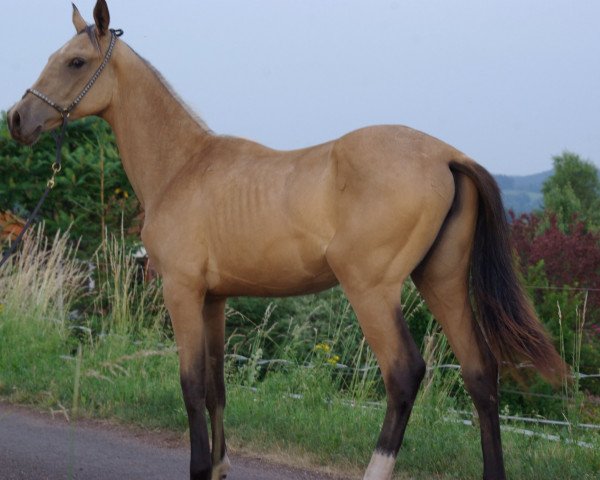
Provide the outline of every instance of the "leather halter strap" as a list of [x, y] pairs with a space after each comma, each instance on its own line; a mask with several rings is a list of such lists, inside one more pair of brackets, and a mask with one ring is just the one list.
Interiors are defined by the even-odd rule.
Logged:
[[111, 40], [102, 62], [90, 79], [79, 94], [68, 107], [64, 108], [60, 106], [49, 98], [48, 96], [37, 90], [32, 88], [27, 89], [25, 95], [30, 93], [37, 97], [58, 111], [63, 118], [68, 118], [70, 114], [77, 106], [93, 86], [110, 60], [117, 38], [123, 35], [123, 30], [110, 29]]

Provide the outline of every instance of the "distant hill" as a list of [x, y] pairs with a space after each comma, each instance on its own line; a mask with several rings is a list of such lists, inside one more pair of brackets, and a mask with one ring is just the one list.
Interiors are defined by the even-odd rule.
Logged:
[[501, 189], [506, 210], [512, 209], [518, 214], [523, 213], [527, 213], [542, 207], [543, 197], [541, 190], [544, 181], [553, 174], [553, 170], [550, 170], [536, 174], [524, 176], [494, 175]]

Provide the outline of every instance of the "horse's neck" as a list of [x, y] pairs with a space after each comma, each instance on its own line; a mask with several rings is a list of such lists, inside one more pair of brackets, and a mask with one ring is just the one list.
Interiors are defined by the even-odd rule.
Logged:
[[115, 134], [124, 168], [137, 196], [145, 208], [149, 207], [161, 192], [163, 188], [187, 161], [195, 154], [200, 154], [203, 146], [211, 136], [207, 128], [195, 118], [175, 96], [152, 68], [124, 44], [118, 55], [115, 55], [115, 69], [118, 86], [114, 92], [111, 104], [102, 116], [109, 122]]

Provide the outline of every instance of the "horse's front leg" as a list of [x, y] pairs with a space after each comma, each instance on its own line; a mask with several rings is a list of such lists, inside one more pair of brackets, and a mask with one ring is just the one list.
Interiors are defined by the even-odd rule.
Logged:
[[165, 275], [164, 280], [164, 291], [165, 303], [170, 314], [179, 353], [181, 386], [188, 417], [191, 447], [190, 480], [211, 480], [212, 465], [209, 446], [208, 433], [205, 416], [206, 404], [206, 331], [203, 315], [204, 291], [196, 286]]
[[207, 385], [207, 408], [210, 416], [212, 437], [212, 462], [213, 468], [211, 480], [222, 480], [226, 478], [230, 467], [230, 463], [227, 455], [223, 422], [224, 412], [226, 401], [226, 392], [224, 378], [225, 306], [226, 298], [214, 298], [207, 295], [204, 306], [203, 315], [206, 331]]

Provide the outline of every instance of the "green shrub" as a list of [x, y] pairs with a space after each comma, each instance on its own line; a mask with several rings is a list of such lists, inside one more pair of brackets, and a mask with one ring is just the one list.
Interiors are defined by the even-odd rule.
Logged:
[[[118, 235], [123, 225], [126, 233], [135, 226], [136, 217], [139, 213], [139, 204], [130, 186], [120, 161], [114, 138], [108, 124], [97, 118], [88, 118], [69, 125], [63, 150], [62, 172], [57, 177], [56, 186], [42, 208], [40, 216], [46, 223], [46, 233], [51, 236], [57, 232], [70, 230], [72, 240], [80, 242], [79, 250], [80, 256], [89, 258], [100, 244], [103, 237], [103, 228]], [[32, 147], [22, 146], [10, 138], [5, 114], [0, 121], [0, 211], [10, 210], [22, 217], [27, 217], [43, 193], [50, 175], [55, 153], [54, 141], [49, 134], [43, 135], [39, 142]], [[131, 240], [136, 238], [132, 231]]]

